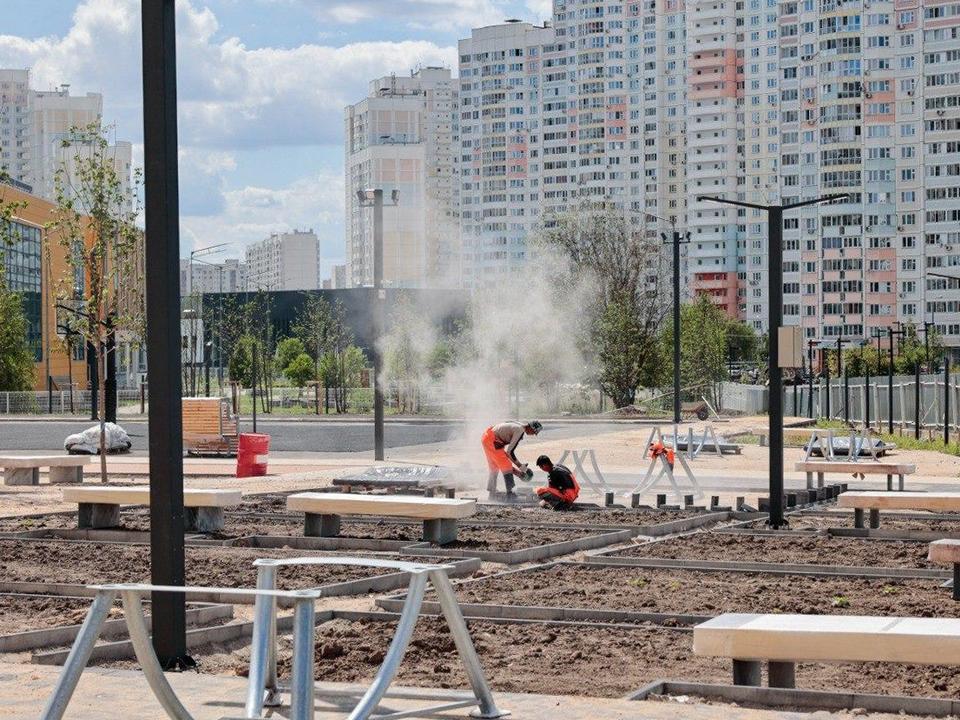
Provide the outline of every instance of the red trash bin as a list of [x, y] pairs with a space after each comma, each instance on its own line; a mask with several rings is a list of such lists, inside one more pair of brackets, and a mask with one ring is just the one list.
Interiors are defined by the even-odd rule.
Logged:
[[236, 478], [264, 476], [267, 474], [267, 455], [269, 450], [270, 436], [265, 434], [241, 433], [238, 439], [238, 448]]

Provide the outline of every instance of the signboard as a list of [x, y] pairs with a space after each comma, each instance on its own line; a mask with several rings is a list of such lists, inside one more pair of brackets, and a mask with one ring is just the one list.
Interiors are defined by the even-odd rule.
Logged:
[[803, 347], [802, 328], [796, 326], [794, 327], [782, 327], [778, 328], [778, 347], [779, 351], [778, 360], [778, 366], [781, 368], [798, 368], [803, 366]]

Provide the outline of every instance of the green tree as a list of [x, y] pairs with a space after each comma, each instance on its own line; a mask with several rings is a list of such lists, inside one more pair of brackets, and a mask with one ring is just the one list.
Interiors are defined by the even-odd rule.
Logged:
[[594, 381], [620, 408], [633, 403], [638, 386], [655, 378], [664, 359], [657, 335], [666, 306], [661, 294], [664, 269], [661, 265], [662, 252], [658, 242], [632, 223], [630, 218], [611, 204], [586, 202], [565, 213], [547, 215], [538, 240], [540, 248], [559, 253], [566, 261], [566, 267], [556, 267], [556, 288], [573, 288], [580, 281], [587, 281], [593, 290], [587, 304], [575, 318], [583, 327], [567, 329], [587, 342], [580, 345], [584, 355], [592, 355], [599, 359]]
[[[301, 355], [306, 354], [304, 343], [298, 338], [293, 337], [289, 338], [285, 338], [278, 343], [275, 354], [275, 366], [278, 372], [286, 374], [286, 369]], [[307, 355], [308, 359], [311, 356]]]
[[[709, 297], [701, 294], [692, 303], [681, 306], [681, 333], [680, 337], [681, 353], [681, 387], [688, 392], [686, 396], [696, 398], [702, 393], [706, 394], [711, 403], [716, 404], [719, 393], [719, 383], [727, 378], [727, 359], [730, 342], [728, 334], [732, 324], [724, 312], [710, 301]], [[672, 353], [673, 341], [673, 328], [671, 323], [665, 327], [662, 346], [665, 353]], [[664, 380], [672, 379], [672, 363], [668, 363], [668, 369], [664, 373]]]
[[346, 310], [341, 302], [330, 303], [318, 294], [309, 294], [293, 328], [294, 335], [302, 341], [306, 351], [313, 359], [316, 365], [315, 377], [324, 384], [326, 398], [325, 407], [328, 412], [330, 391], [334, 390], [335, 408], [338, 413], [346, 412], [346, 387], [343, 383], [343, 355], [353, 341], [353, 336], [346, 322]]
[[302, 388], [308, 384], [315, 376], [316, 367], [311, 357], [305, 353], [301, 353], [296, 357], [284, 368], [283, 374], [295, 387]]
[[[107, 482], [105, 419], [106, 357], [109, 335], [128, 332], [141, 337], [145, 319], [141, 286], [130, 280], [142, 276], [143, 236], [137, 226], [140, 171], [134, 173], [132, 189], [128, 190], [121, 176], [104, 128], [97, 122], [84, 127], [72, 128], [60, 143], [68, 158], [55, 174], [56, 209], [47, 229], [53, 231], [65, 252], [67, 272], [57, 283], [57, 302], [74, 309], [64, 317], [70, 329], [93, 348], [98, 378], [98, 402], [100, 427], [101, 482]], [[79, 288], [78, 278], [84, 279]]]
[[228, 366], [228, 375], [230, 379], [244, 387], [252, 387], [252, 357], [255, 340], [249, 336], [241, 336], [233, 345]]
[[19, 295], [8, 291], [0, 266], [0, 391], [24, 391], [32, 389], [34, 380], [34, 357], [27, 342], [27, 322]]

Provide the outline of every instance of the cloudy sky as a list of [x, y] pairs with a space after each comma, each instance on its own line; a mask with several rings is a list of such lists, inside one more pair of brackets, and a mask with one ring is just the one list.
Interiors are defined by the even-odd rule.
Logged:
[[[514, 17], [536, 21], [549, 17], [550, 0], [178, 0], [180, 176], [183, 251], [221, 241], [235, 242], [237, 256], [244, 245], [278, 229], [313, 227], [319, 235], [323, 255], [333, 261], [343, 257], [343, 106], [364, 97], [368, 80], [394, 72], [404, 74], [419, 65], [456, 66], [456, 40], [469, 34], [470, 28]], [[73, 94], [97, 92], [104, 94], [106, 122], [116, 125], [116, 137], [134, 142], [137, 157], [142, 155], [142, 110], [139, 0], [6, 0], [0, 47], [0, 67], [32, 68], [32, 87], [45, 90], [69, 82]]]

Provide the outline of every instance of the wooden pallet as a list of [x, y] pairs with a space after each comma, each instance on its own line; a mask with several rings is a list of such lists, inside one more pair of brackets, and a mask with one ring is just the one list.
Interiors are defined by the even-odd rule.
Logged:
[[222, 398], [184, 398], [182, 402], [183, 412], [182, 416], [184, 447], [187, 453], [197, 455], [213, 454], [220, 455], [237, 455], [239, 417], [232, 414], [230, 401]]

